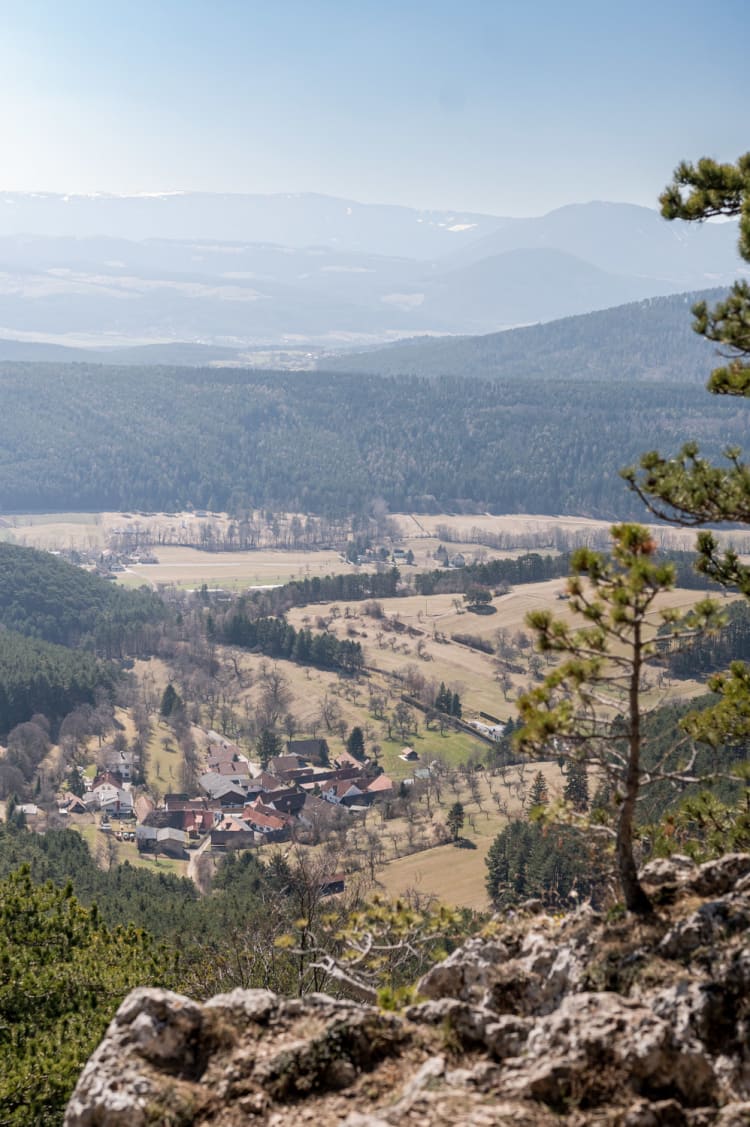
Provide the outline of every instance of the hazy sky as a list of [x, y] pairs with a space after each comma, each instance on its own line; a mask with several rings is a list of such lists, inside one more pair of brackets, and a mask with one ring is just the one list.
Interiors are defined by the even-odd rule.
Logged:
[[749, 0], [595, 0], [462, 0], [20, 0], [0, 0], [0, 189], [128, 193], [179, 189], [245, 192], [316, 191], [360, 200], [519, 215], [538, 214], [568, 202], [605, 198], [653, 205], [678, 160], [708, 154], [731, 161], [750, 147], [750, 90], [746, 53], [750, 15]]

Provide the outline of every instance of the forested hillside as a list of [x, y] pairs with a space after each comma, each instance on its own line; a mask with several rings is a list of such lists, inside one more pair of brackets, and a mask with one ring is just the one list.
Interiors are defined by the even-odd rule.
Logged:
[[190, 506], [237, 511], [248, 505], [337, 515], [367, 510], [375, 498], [383, 498], [393, 510], [576, 513], [615, 519], [642, 515], [642, 506], [625, 488], [617, 472], [650, 447], [678, 447], [685, 434], [697, 435], [707, 455], [717, 455], [729, 442], [742, 445], [746, 431], [742, 407], [727, 399], [707, 399], [701, 387], [644, 381], [637, 383], [544, 379], [489, 380], [362, 377], [358, 374], [273, 372], [232, 369], [118, 368], [101, 366], [0, 364], [0, 385], [6, 430], [0, 462], [0, 511], [173, 509]]
[[80, 704], [94, 704], [97, 689], [112, 690], [113, 673], [90, 654], [34, 639], [0, 628], [0, 736], [4, 736], [16, 725], [28, 720], [35, 714], [43, 714], [54, 729], [62, 718]]
[[705, 381], [707, 369], [711, 366], [712, 348], [691, 330], [689, 308], [699, 300], [714, 302], [726, 292], [721, 289], [663, 297], [655, 297], [595, 312], [487, 335], [441, 338], [421, 337], [366, 352], [326, 358], [320, 365], [329, 370], [387, 375], [449, 376], [514, 379], [586, 379], [609, 381], [648, 379], [684, 382]]
[[109, 658], [146, 652], [152, 631], [165, 613], [164, 604], [157, 595], [144, 589], [138, 591], [126, 590], [49, 553], [6, 543], [0, 543], [0, 625], [28, 636], [67, 646], [80, 646], [93, 649]]

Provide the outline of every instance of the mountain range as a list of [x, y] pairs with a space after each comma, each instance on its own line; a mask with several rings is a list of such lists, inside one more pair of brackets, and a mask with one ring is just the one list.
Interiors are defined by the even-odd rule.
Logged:
[[615, 382], [645, 380], [686, 384], [705, 381], [711, 368], [717, 365], [716, 347], [692, 331], [691, 307], [701, 300], [713, 305], [727, 294], [719, 288], [637, 301], [606, 309], [497, 333], [446, 338], [418, 337], [357, 353], [321, 357], [317, 366], [324, 370], [394, 376], [465, 377], [500, 380], [578, 380]]
[[738, 274], [733, 223], [665, 224], [654, 210], [622, 204], [593, 203], [564, 207], [539, 218], [515, 219], [455, 212], [427, 212], [309, 195], [225, 196], [192, 193], [139, 197], [0, 193], [0, 337], [17, 341], [101, 348], [177, 342], [235, 351], [262, 348], [337, 351], [416, 335], [481, 333], [552, 320], [650, 297], [726, 284]]

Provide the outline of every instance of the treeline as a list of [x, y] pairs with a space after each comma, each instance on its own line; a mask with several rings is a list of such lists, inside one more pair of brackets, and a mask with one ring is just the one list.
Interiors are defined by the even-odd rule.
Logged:
[[114, 671], [89, 653], [30, 638], [0, 627], [0, 735], [4, 735], [17, 725], [28, 720], [36, 713], [43, 714], [54, 729], [62, 718], [79, 704], [94, 704], [98, 688], [111, 693], [114, 683]]
[[528, 553], [515, 558], [498, 559], [451, 569], [443, 568], [417, 574], [414, 579], [417, 594], [428, 595], [450, 593], [470, 593], [474, 587], [496, 587], [543, 581], [568, 576], [570, 555], [543, 556], [537, 553]]
[[618, 471], [648, 448], [679, 448], [684, 434], [698, 432], [708, 457], [746, 438], [744, 416], [730, 397], [706, 397], [699, 386], [646, 380], [608, 384], [585, 377], [560, 382], [551, 370], [543, 378], [502, 380], [365, 376], [347, 373], [254, 371], [237, 369], [121, 368], [106, 365], [0, 364], [0, 384], [5, 424], [3, 457], [0, 461], [0, 511], [134, 510], [171, 511], [188, 507], [236, 513], [261, 508], [336, 516], [366, 512], [379, 497], [394, 511], [570, 513], [620, 519], [642, 516], [642, 503], [624, 487]]
[[0, 623], [10, 630], [55, 644], [89, 649], [109, 659], [137, 656], [150, 652], [159, 622], [164, 619], [166, 608], [159, 596], [145, 589], [130, 590], [117, 586], [50, 553], [7, 543], [0, 543]]
[[214, 628], [214, 636], [225, 643], [256, 651], [273, 658], [284, 659], [325, 669], [340, 669], [344, 671], [353, 671], [363, 668], [364, 654], [360, 643], [347, 639], [340, 640], [328, 633], [314, 633], [305, 627], [298, 631], [283, 617], [271, 617], [251, 618], [240, 608], [229, 614], [219, 626]]
[[400, 571], [395, 566], [381, 572], [373, 573], [347, 573], [324, 576], [315, 576], [289, 582], [277, 588], [252, 592], [244, 597], [247, 602], [251, 602], [268, 615], [280, 614], [293, 607], [300, 607], [318, 603], [343, 601], [348, 602], [394, 597], [399, 594]]
[[691, 639], [673, 643], [671, 648], [668, 633], [664, 641], [663, 658], [672, 677], [684, 679], [703, 679], [711, 673], [726, 669], [732, 661], [750, 661], [750, 606], [744, 600], [732, 604], [727, 608], [727, 623], [715, 633], [702, 633]]

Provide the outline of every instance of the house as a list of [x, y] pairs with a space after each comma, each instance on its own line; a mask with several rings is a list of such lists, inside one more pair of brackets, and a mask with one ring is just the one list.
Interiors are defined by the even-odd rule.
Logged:
[[288, 840], [292, 832], [292, 826], [282, 817], [271, 811], [267, 811], [247, 807], [242, 815], [243, 821], [264, 841], [279, 841]]
[[298, 772], [302, 770], [310, 770], [309, 761], [296, 754], [289, 754], [284, 756], [272, 757], [268, 762], [268, 768], [269, 772], [282, 779], [286, 778], [288, 774]]
[[359, 804], [363, 804], [369, 800], [364, 791], [352, 781], [345, 780], [326, 784], [321, 789], [321, 795], [327, 801], [335, 805], [349, 806]]
[[327, 765], [330, 760], [330, 753], [326, 739], [306, 739], [302, 740], [287, 740], [287, 754], [298, 756], [314, 764], [321, 765]]
[[403, 748], [399, 756], [400, 759], [406, 762], [414, 762], [419, 761], [419, 754], [411, 747], [408, 746]]
[[211, 831], [210, 837], [212, 850], [225, 851], [231, 849], [249, 848], [256, 843], [255, 831], [243, 820], [233, 817], [226, 817], [220, 824]]
[[92, 785], [92, 791], [102, 784], [107, 783], [115, 787], [121, 788], [125, 780], [119, 771], [107, 770], [99, 770], [94, 779]]
[[99, 809], [117, 817], [133, 817], [133, 798], [131, 792], [109, 782], [102, 782], [92, 788], [92, 794]]
[[155, 804], [151, 798], [144, 794], [139, 794], [134, 801], [134, 810], [136, 818], [139, 822], [143, 822], [151, 811], [155, 810]]
[[234, 804], [234, 797], [241, 803], [246, 799], [248, 792], [248, 786], [242, 784], [241, 777], [227, 777], [215, 772], [208, 772], [200, 776], [200, 784], [202, 788], [208, 795], [212, 799], [218, 800], [222, 806]]
[[139, 762], [140, 758], [137, 753], [127, 750], [117, 750], [113, 748], [102, 752], [99, 759], [107, 773], [114, 774], [120, 778], [120, 783], [131, 780], [139, 769]]
[[264, 771], [253, 780], [253, 789], [260, 792], [270, 792], [284, 789], [286, 784], [283, 780], [267, 771]]
[[151, 825], [141, 824], [136, 826], [136, 842], [138, 850], [142, 852], [153, 852], [156, 846], [158, 827]]
[[188, 836], [186, 832], [169, 826], [156, 831], [156, 851], [179, 860], [185, 859], [187, 855], [187, 848]]
[[282, 791], [263, 792], [261, 796], [262, 804], [283, 813], [296, 817], [303, 806], [308, 795], [302, 790], [288, 788]]
[[319, 886], [320, 894], [324, 896], [342, 893], [345, 888], [345, 874], [341, 873], [336, 873], [328, 877], [322, 879]]
[[386, 774], [381, 774], [370, 781], [367, 785], [366, 790], [368, 794], [377, 798], [386, 797], [392, 794], [394, 789], [393, 781]]
[[335, 766], [341, 768], [351, 767], [360, 770], [368, 761], [367, 759], [359, 760], [345, 750], [334, 759]]
[[148, 815], [143, 824], [164, 828], [169, 827], [184, 831], [193, 841], [211, 830], [217, 821], [221, 820], [222, 815], [219, 803], [211, 807], [203, 804], [199, 801], [194, 803], [187, 802], [176, 806], [174, 804], [162, 810], [154, 811]]
[[71, 795], [60, 807], [59, 812], [66, 815], [83, 814], [88, 813], [88, 808], [81, 798]]

